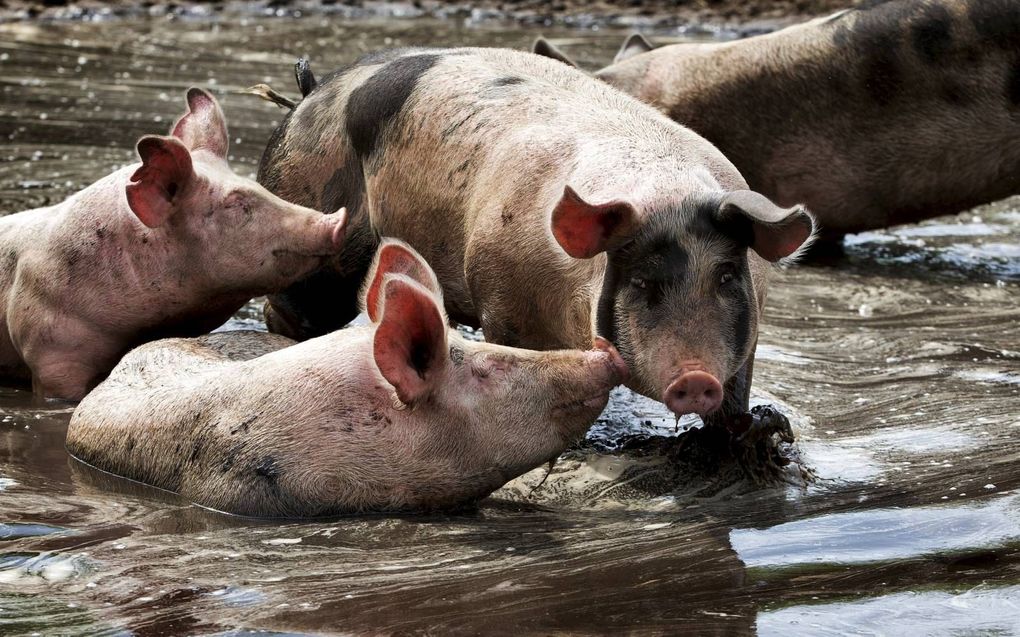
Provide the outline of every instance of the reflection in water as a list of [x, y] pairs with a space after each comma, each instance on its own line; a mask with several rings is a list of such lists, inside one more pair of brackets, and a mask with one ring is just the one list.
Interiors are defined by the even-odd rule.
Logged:
[[1020, 586], [1002, 587], [980, 587], [957, 593], [940, 591], [896, 594], [858, 601], [796, 606], [758, 614], [756, 625], [759, 636], [780, 635], [786, 636], [807, 635], [819, 637], [830, 635], [917, 635], [955, 637], [963, 635], [1020, 635]]
[[735, 529], [730, 534], [730, 543], [742, 562], [749, 567], [772, 568], [798, 565], [849, 564], [913, 558], [929, 554], [954, 553], [977, 549], [995, 548], [1020, 539], [1020, 495], [1006, 495], [991, 500], [969, 505], [877, 509], [819, 516], [785, 523], [763, 530]]
[[[65, 405], [38, 403], [26, 393], [0, 388], [0, 634], [243, 634], [249, 628], [283, 633], [912, 633], [909, 622], [945, 616], [946, 624], [916, 623], [933, 631], [1016, 631], [1016, 612], [1007, 603], [1018, 596], [1017, 492], [1020, 489], [1020, 200], [1012, 199], [957, 217], [849, 238], [846, 258], [834, 267], [799, 267], [775, 272], [755, 365], [755, 402], [774, 402], [792, 417], [801, 460], [818, 478], [808, 486], [756, 488], [740, 475], [686, 475], [664, 460], [662, 448], [676, 452], [675, 422], [655, 403], [618, 389], [583, 450], [561, 461], [541, 489], [542, 468], [469, 511], [444, 516], [364, 517], [280, 523], [229, 517], [192, 506], [180, 497], [119, 479], [70, 460], [62, 446], [70, 410]], [[293, 58], [306, 53], [320, 75], [375, 47], [447, 43], [527, 47], [539, 31], [466, 28], [460, 22], [346, 22], [327, 18], [0, 24], [0, 214], [55, 202], [133, 158], [133, 142], [144, 133], [163, 133], [181, 108], [183, 89], [192, 83], [210, 88], [222, 101], [231, 129], [231, 160], [240, 174], [251, 174], [281, 110], [235, 91], [265, 81], [291, 97]], [[578, 32], [547, 33], [593, 68], [617, 49], [622, 34]], [[246, 329], [262, 325], [258, 302], [248, 306], [229, 325]]]

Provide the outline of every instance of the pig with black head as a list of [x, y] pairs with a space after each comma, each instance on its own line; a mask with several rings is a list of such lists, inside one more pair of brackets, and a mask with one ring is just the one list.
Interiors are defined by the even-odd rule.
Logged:
[[219, 326], [252, 297], [283, 288], [316, 270], [325, 259], [339, 253], [346, 228], [343, 212], [327, 215], [283, 201], [252, 180], [236, 176], [227, 165], [228, 134], [223, 113], [212, 95], [195, 87], [187, 92], [188, 111], [175, 123], [169, 136], [145, 136], [136, 143], [140, 162], [112, 173], [57, 205], [16, 213], [0, 219], [0, 246], [5, 264], [0, 269], [0, 297], [5, 302], [0, 317], [0, 376], [12, 381], [31, 381], [36, 391], [47, 397], [76, 400], [97, 384], [131, 346], [163, 336], [201, 334]]
[[260, 165], [259, 180], [282, 197], [326, 211], [341, 200], [349, 204], [351, 225], [345, 259], [269, 300], [267, 316], [271, 329], [303, 339], [343, 326], [357, 310], [352, 292], [366, 272], [365, 260], [378, 233], [409, 242], [434, 266], [450, 318], [482, 329], [490, 342], [539, 349], [584, 347], [598, 334], [616, 342], [631, 371], [629, 387], [665, 403], [676, 415], [693, 414], [724, 423], [746, 414], [758, 322], [763, 307], [770, 264], [797, 255], [814, 233], [813, 217], [800, 206], [783, 209], [750, 190], [736, 168], [710, 143], [651, 108], [562, 63], [531, 54], [495, 49], [414, 49], [374, 54], [315, 83], [306, 77], [307, 95], [274, 134]]

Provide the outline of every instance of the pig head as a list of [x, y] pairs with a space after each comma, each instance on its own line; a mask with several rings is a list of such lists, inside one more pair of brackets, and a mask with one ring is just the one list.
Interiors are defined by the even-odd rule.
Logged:
[[764, 301], [766, 263], [794, 257], [809, 241], [814, 230], [813, 219], [801, 206], [783, 210], [761, 195], [747, 190], [687, 198], [677, 206], [643, 215], [624, 199], [597, 204], [589, 203], [568, 186], [552, 213], [551, 228], [556, 241], [572, 258], [587, 259], [606, 254], [605, 274], [597, 303], [596, 322], [598, 334], [615, 342], [631, 370], [631, 389], [659, 399], [677, 416], [696, 414], [706, 418], [718, 412], [727, 398], [735, 404], [725, 413], [741, 413], [745, 408], [759, 317]]

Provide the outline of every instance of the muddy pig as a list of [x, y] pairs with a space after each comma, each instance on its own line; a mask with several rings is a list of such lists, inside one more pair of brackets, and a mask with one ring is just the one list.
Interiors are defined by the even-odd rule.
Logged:
[[165, 336], [202, 334], [218, 326], [253, 296], [282, 288], [302, 278], [340, 250], [345, 228], [344, 213], [325, 215], [284, 201], [253, 181], [233, 174], [226, 161], [228, 137], [222, 110], [210, 94], [195, 87], [187, 92], [188, 112], [175, 123], [169, 136], [145, 136], [136, 143], [141, 163], [118, 170], [57, 205], [17, 213], [0, 219], [0, 289], [5, 307], [0, 319], [0, 375], [12, 381], [30, 381], [37, 392], [49, 397], [77, 400], [102, 379], [128, 349], [142, 342]]
[[364, 299], [372, 325], [344, 329], [298, 344], [276, 334], [227, 332], [194, 339], [168, 339], [135, 348], [77, 408], [68, 427], [67, 448], [74, 456], [101, 469], [178, 493], [204, 506], [245, 516], [298, 517], [373, 511], [414, 511], [452, 508], [480, 499], [514, 477], [556, 456], [583, 434], [605, 406], [609, 391], [627, 377], [626, 365], [609, 342], [598, 339], [593, 350], [536, 352], [465, 340], [448, 327], [439, 286], [429, 266], [405, 243], [384, 241], [375, 260]]
[[370, 248], [373, 234], [398, 237], [416, 247], [436, 270], [451, 319], [483, 328], [489, 342], [535, 349], [583, 348], [598, 334], [614, 342], [631, 370], [629, 387], [664, 402], [678, 416], [693, 413], [725, 419], [746, 412], [758, 321], [764, 302], [769, 264], [796, 253], [813, 233], [813, 218], [801, 207], [782, 209], [750, 190], [734, 166], [707, 141], [648, 106], [561, 63], [537, 55], [498, 49], [416, 49], [373, 54], [315, 84], [274, 134], [260, 164], [259, 181], [284, 198], [324, 210], [344, 201], [352, 217], [343, 263], [270, 299], [267, 316], [271, 329], [300, 339], [343, 326], [357, 309], [350, 295], [365, 273], [358, 256]]
[[736, 165], [752, 187], [782, 205], [805, 203], [818, 218], [825, 238], [957, 212], [1020, 192], [1020, 4], [1014, 0], [906, 0], [846, 11], [774, 33], [726, 43], [672, 45], [646, 52], [650, 46], [639, 38], [628, 39], [614, 64], [597, 72], [594, 76], [645, 101], [710, 140]]

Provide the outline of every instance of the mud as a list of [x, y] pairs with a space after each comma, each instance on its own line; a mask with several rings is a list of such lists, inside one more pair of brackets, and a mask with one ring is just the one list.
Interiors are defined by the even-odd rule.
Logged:
[[[776, 272], [755, 365], [754, 403], [777, 405], [789, 418], [797, 440], [788, 451], [787, 480], [764, 488], [734, 464], [719, 468], [687, 446], [697, 419], [675, 420], [657, 404], [619, 390], [583, 445], [560, 460], [540, 487], [546, 468], [536, 469], [468, 512], [428, 517], [365, 517], [280, 523], [236, 518], [197, 508], [175, 496], [95, 471], [68, 458], [62, 444], [70, 409], [15, 390], [0, 390], [0, 634], [141, 635], [236, 635], [252, 629], [279, 633], [630, 634], [1007, 634], [1020, 632], [1020, 490], [1020, 198], [959, 215], [846, 238], [843, 256], [829, 263]], [[197, 82], [220, 97], [232, 129], [232, 164], [250, 175], [281, 110], [237, 91], [261, 81], [295, 97], [291, 66], [298, 55], [308, 55], [319, 73], [381, 46], [448, 43], [526, 47], [540, 31], [593, 67], [611, 58], [624, 31], [522, 28], [441, 20], [347, 22], [337, 17], [185, 20], [127, 18], [95, 22], [12, 23], [0, 26], [0, 213], [54, 202], [132, 158], [135, 137], [167, 128], [186, 86]], [[260, 326], [258, 301], [241, 311], [226, 328]]]

